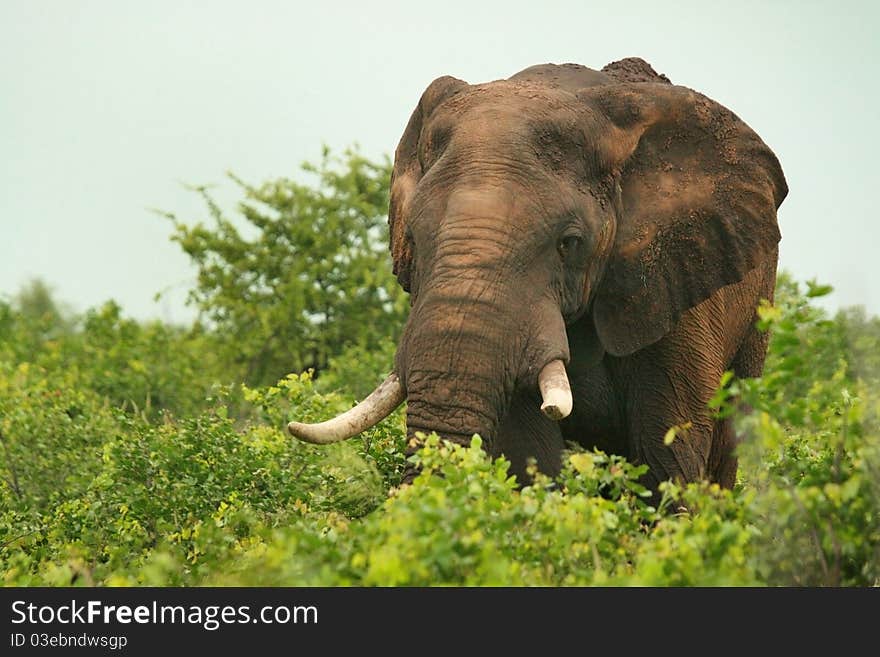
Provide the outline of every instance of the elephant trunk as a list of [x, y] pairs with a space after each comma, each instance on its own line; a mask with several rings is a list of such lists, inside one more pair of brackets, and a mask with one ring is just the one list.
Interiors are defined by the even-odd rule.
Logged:
[[473, 273], [464, 291], [459, 282], [447, 287], [441, 285], [421, 295], [412, 312], [397, 358], [397, 369], [407, 393], [407, 434], [435, 432], [442, 437], [465, 444], [475, 433], [481, 436], [488, 451], [495, 454], [498, 428], [507, 412], [514, 392], [519, 387], [540, 387], [543, 399], [542, 409], [549, 418], [559, 420], [571, 411], [571, 395], [564, 368], [569, 356], [563, 320], [556, 304], [539, 300], [529, 306], [529, 316], [515, 315], [511, 309], [524, 307], [505, 297], [510, 293]]
[[517, 377], [509, 354], [510, 348], [498, 322], [491, 321], [500, 312], [488, 302], [480, 302], [441, 292], [425, 296], [413, 311], [398, 357], [398, 367], [407, 392], [407, 425], [409, 436], [417, 431], [438, 433], [442, 437], [461, 443], [467, 442], [474, 433], [480, 434], [488, 448], [492, 444], [500, 419], [498, 410], [504, 406], [512, 393]]

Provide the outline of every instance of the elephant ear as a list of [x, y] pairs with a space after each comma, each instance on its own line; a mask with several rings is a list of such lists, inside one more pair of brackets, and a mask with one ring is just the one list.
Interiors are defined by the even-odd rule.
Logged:
[[780, 235], [775, 212], [788, 192], [779, 162], [767, 145], [736, 115], [710, 99], [687, 88], [659, 83], [624, 83], [579, 90], [578, 96], [611, 122], [599, 142], [600, 155], [619, 176], [621, 199], [614, 246], [593, 300], [593, 316], [599, 338], [607, 351], [616, 356], [628, 355], [660, 339], [673, 328], [682, 315], [721, 287], [740, 281], [750, 271], [769, 258], [775, 258]]
[[397, 147], [391, 177], [389, 216], [390, 249], [393, 262], [393, 271], [404, 290], [410, 291], [412, 256], [411, 247], [407, 234], [407, 225], [410, 202], [414, 191], [423, 174], [419, 156], [419, 143], [423, 126], [436, 108], [446, 100], [468, 86], [466, 82], [449, 76], [444, 76], [433, 81], [426, 89], [411, 116]]

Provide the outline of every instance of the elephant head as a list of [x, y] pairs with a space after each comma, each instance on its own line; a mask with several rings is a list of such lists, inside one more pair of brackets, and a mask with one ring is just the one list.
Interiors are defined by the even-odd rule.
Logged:
[[[630, 59], [596, 71], [575, 64], [534, 66], [506, 80], [474, 85], [446, 76], [429, 84], [408, 122], [395, 154], [389, 215], [391, 256], [398, 281], [411, 295], [412, 310], [396, 355], [394, 374], [369, 398], [343, 416], [317, 426], [291, 422], [290, 432], [312, 442], [331, 442], [354, 434], [382, 418], [406, 398], [408, 432], [432, 431], [459, 442], [478, 432], [491, 449], [517, 390], [541, 390], [545, 415], [558, 420], [572, 409], [566, 374], [575, 341], [593, 340], [593, 353], [622, 359], [663, 338], [685, 313], [720, 288], [738, 281], [775, 252], [779, 237], [775, 211], [788, 191], [777, 159], [759, 137], [733, 113], [697, 92], [670, 83], [640, 60]], [[587, 326], [589, 337], [570, 334]]]

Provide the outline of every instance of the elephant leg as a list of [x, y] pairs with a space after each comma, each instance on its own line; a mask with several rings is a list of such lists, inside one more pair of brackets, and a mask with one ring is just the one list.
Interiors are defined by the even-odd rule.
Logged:
[[[646, 484], [656, 491], [660, 482], [670, 479], [685, 483], [708, 479], [726, 487], [733, 487], [738, 462], [735, 455], [736, 439], [731, 420], [717, 420], [706, 406], [714, 394], [724, 371], [732, 368], [738, 376], [759, 376], [767, 346], [767, 335], [758, 331], [754, 326], [755, 310], [759, 298], [772, 291], [775, 259], [763, 269], [757, 269], [741, 283], [725, 287], [683, 315], [674, 329], [661, 340], [615, 364], [615, 382], [625, 401], [631, 459], [649, 465]], [[668, 446], [663, 438], [669, 429], [676, 426], [683, 428]]]
[[[661, 482], [671, 480], [681, 483], [693, 482], [710, 477], [710, 463], [717, 422], [706, 407], [723, 370], [717, 367], [707, 367], [706, 362], [689, 354], [664, 349], [664, 345], [659, 343], [631, 361], [628, 371], [624, 372], [626, 396], [627, 439], [630, 457], [634, 462], [648, 465], [649, 471], [643, 478], [643, 483], [656, 493]], [[677, 427], [675, 438], [668, 445], [665, 439], [671, 427]]]
[[[738, 466], [736, 451], [738, 442], [731, 418], [716, 421], [700, 404], [692, 404], [692, 412], [669, 415], [663, 414], [653, 417], [634, 417], [631, 426], [631, 443], [636, 462], [648, 464], [650, 470], [642, 483], [656, 492], [660, 482], [670, 479], [682, 484], [706, 479], [725, 488], [732, 489], [735, 483]], [[663, 439], [670, 427], [681, 427], [671, 444], [667, 446]]]
[[[712, 444], [709, 475], [712, 481], [725, 488], [732, 489], [735, 484], [738, 465], [736, 450], [739, 440], [734, 428], [734, 423], [732, 417], [716, 422], [715, 433]], [[758, 316], [754, 313], [731, 364], [731, 368], [738, 377], [744, 378], [761, 376], [768, 348], [769, 332], [758, 330], [756, 323]], [[765, 266], [763, 276], [759, 282], [759, 296], [772, 300], [775, 282], [775, 261]], [[751, 412], [751, 408], [743, 402], [737, 402], [739, 413], [747, 414]]]
[[598, 449], [606, 453], [629, 457], [629, 446], [626, 439], [625, 422], [615, 410], [613, 396], [614, 392], [601, 378], [593, 376], [588, 378], [575, 374], [570, 378], [574, 402], [572, 414], [560, 422], [564, 440], [577, 443], [588, 451]]
[[738, 466], [738, 461], [736, 453], [736, 447], [738, 443], [731, 417], [716, 422], [709, 462], [709, 476], [711, 481], [718, 484], [723, 488], [732, 489], [735, 483]]
[[530, 459], [535, 459], [539, 471], [552, 477], [557, 475], [561, 468], [561, 453], [564, 447], [564, 440], [558, 423], [546, 418], [540, 410], [541, 398], [537, 391], [523, 391], [515, 392], [508, 414], [503, 419], [499, 429], [493, 456], [503, 455], [511, 462], [510, 473], [516, 476], [518, 482], [523, 485], [531, 484], [531, 479], [527, 474], [527, 466]]
[[[687, 414], [676, 415], [639, 413], [633, 417], [630, 426], [630, 452], [635, 463], [648, 465], [649, 471], [643, 476], [642, 483], [656, 493], [661, 482], [670, 480], [683, 484], [703, 479], [707, 477], [713, 430], [710, 423], [694, 419], [695, 415]], [[671, 444], [666, 445], [664, 438], [671, 427], [679, 427], [677, 434]]]
[[[672, 480], [682, 484], [706, 479], [724, 488], [732, 489], [735, 484], [738, 465], [736, 450], [738, 442], [731, 419], [712, 420], [705, 411], [696, 409], [685, 420], [683, 415], [669, 416], [664, 420], [637, 418], [631, 425], [632, 447], [636, 462], [648, 464], [650, 470], [643, 479], [643, 483], [656, 492], [661, 481]], [[688, 428], [680, 430], [669, 446], [662, 440], [669, 428], [675, 426]]]
[[[716, 422], [709, 467], [709, 478], [714, 482], [725, 488], [732, 489], [735, 484], [738, 465], [736, 450], [739, 440], [734, 428], [733, 417]], [[760, 331], [752, 324], [747, 331], [745, 337], [736, 354], [731, 367], [736, 375], [743, 378], [760, 376], [763, 371], [763, 365], [768, 347], [769, 333]], [[737, 407], [739, 414], [748, 414], [752, 412], [752, 408], [743, 402], [736, 400]]]

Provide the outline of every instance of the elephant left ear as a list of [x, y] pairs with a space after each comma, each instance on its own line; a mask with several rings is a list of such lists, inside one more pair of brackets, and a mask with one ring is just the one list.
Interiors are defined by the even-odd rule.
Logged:
[[609, 354], [625, 356], [660, 339], [673, 328], [684, 312], [708, 298], [717, 289], [739, 281], [756, 266], [776, 256], [779, 233], [775, 212], [787, 194], [787, 186], [778, 160], [766, 144], [736, 115], [712, 100], [687, 88], [657, 83], [626, 83], [580, 89], [577, 96], [610, 124], [601, 139], [599, 156], [620, 176], [621, 201], [614, 246], [593, 302], [593, 315], [599, 337]]

